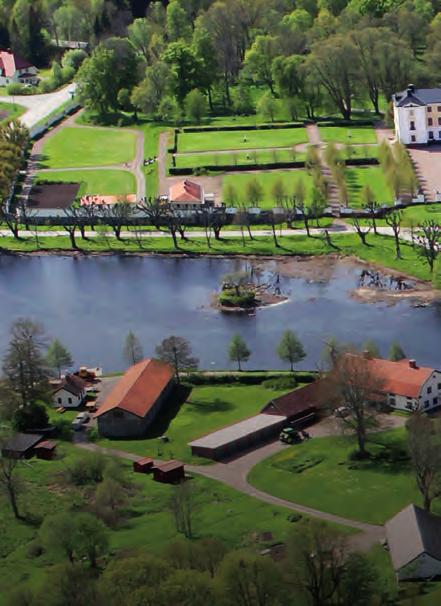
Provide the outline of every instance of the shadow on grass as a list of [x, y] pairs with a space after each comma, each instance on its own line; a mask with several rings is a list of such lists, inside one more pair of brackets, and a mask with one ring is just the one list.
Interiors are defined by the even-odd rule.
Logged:
[[170, 424], [180, 411], [181, 407], [187, 400], [191, 392], [191, 387], [182, 384], [175, 386], [160, 414], [156, 418], [152, 424], [148, 429], [145, 438], [156, 438], [165, 434]]
[[230, 410], [234, 408], [234, 405], [229, 402], [217, 398], [212, 401], [190, 401], [186, 404], [196, 413], [199, 414], [210, 414], [214, 412], [225, 412]]
[[369, 455], [366, 459], [360, 460], [347, 460], [348, 468], [351, 469], [361, 471], [365, 470], [370, 471], [393, 474], [409, 472], [412, 468], [411, 462], [408, 451], [402, 440], [395, 440], [385, 443], [380, 440], [376, 441], [370, 440], [367, 446]]

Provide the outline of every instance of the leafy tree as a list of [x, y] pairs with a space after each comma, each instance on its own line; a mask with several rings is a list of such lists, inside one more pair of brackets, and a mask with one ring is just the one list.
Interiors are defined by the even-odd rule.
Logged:
[[72, 49], [65, 52], [62, 58], [62, 66], [72, 68], [76, 72], [87, 57], [87, 53], [81, 49]]
[[134, 365], [142, 360], [144, 355], [142, 346], [137, 336], [130, 330], [126, 338], [123, 352], [125, 361], [130, 365]]
[[427, 511], [431, 510], [433, 500], [441, 497], [441, 433], [439, 423], [437, 419], [433, 420], [426, 416], [420, 410], [416, 410], [412, 415], [406, 425], [408, 433], [408, 443], [409, 451], [415, 475], [417, 486], [424, 500], [424, 507]]
[[161, 604], [178, 604], [181, 606], [203, 606], [216, 603], [217, 594], [214, 583], [208, 574], [194, 570], [178, 570], [169, 576], [161, 586], [159, 592], [160, 597], [159, 600]]
[[401, 229], [402, 213], [399, 211], [393, 211], [393, 212], [386, 214], [385, 217], [386, 224], [391, 228], [393, 232], [396, 252], [396, 259], [401, 259], [401, 254], [400, 241], [399, 237]]
[[145, 77], [138, 86], [133, 89], [131, 97], [131, 103], [141, 111], [149, 115], [154, 115], [159, 109], [164, 98], [168, 97], [172, 98], [171, 94], [173, 76], [169, 65], [162, 61], [157, 61], [147, 68], [145, 73]]
[[233, 92], [233, 109], [236, 114], [241, 115], [249, 115], [254, 113], [255, 109], [254, 103], [252, 97], [249, 86], [244, 83], [245, 82], [240, 82]]
[[49, 551], [64, 555], [72, 564], [75, 560], [75, 554], [77, 543], [77, 519], [71, 512], [61, 511], [46, 517], [42, 524], [39, 532], [40, 538], [45, 548]]
[[45, 405], [37, 402], [31, 402], [26, 406], [22, 406], [17, 409], [12, 420], [13, 426], [17, 431], [24, 432], [31, 430], [37, 430], [46, 428], [48, 426], [49, 418]]
[[79, 556], [88, 560], [91, 567], [96, 569], [97, 563], [97, 558], [107, 550], [108, 544], [108, 533], [103, 523], [90, 513], [77, 513], [76, 518], [77, 530], [76, 535], [77, 541], [76, 548]]
[[145, 18], [137, 18], [127, 28], [128, 37], [129, 41], [133, 47], [144, 59], [147, 64], [150, 60], [151, 56], [150, 50], [150, 46], [154, 30], [151, 23]]
[[272, 63], [279, 50], [278, 37], [269, 35], [257, 35], [249, 50], [245, 53], [244, 66], [245, 72], [251, 76], [256, 83], [264, 83], [269, 87], [271, 94], [274, 94]]
[[170, 336], [162, 341], [160, 345], [156, 347], [156, 354], [159, 359], [169, 364], [174, 368], [176, 377], [178, 384], [180, 381], [180, 372], [183, 370], [193, 370], [197, 368], [199, 360], [194, 356], [193, 358], [190, 343], [184, 337]]
[[116, 109], [117, 105], [117, 100], [118, 88], [116, 79], [114, 78], [115, 72], [118, 68], [115, 52], [100, 45], [95, 49], [90, 57], [84, 61], [77, 74], [78, 93], [78, 98], [88, 107], [103, 117], [112, 109]]
[[241, 371], [243, 362], [247, 362], [250, 356], [251, 356], [251, 352], [248, 348], [245, 342], [239, 334], [237, 334], [232, 337], [229, 348], [229, 360], [233, 362], [237, 362], [238, 366], [238, 370]]
[[370, 339], [363, 344], [363, 351], [367, 353], [370, 357], [375, 358], [380, 358], [380, 352], [378, 346], [375, 341], [374, 341]]
[[200, 75], [202, 67], [192, 47], [186, 44], [183, 40], [170, 43], [162, 56], [163, 61], [170, 66], [173, 77], [172, 80], [172, 87], [179, 104], [183, 106], [184, 100], [189, 92], [198, 87], [200, 80]]
[[395, 341], [391, 345], [389, 353], [389, 359], [392, 361], [399, 361], [406, 358], [406, 356], [403, 350], [399, 344], [399, 343]]
[[175, 519], [176, 529], [178, 533], [182, 533], [185, 537], [189, 539], [193, 537], [193, 530], [195, 503], [195, 496], [193, 486], [188, 482], [182, 482], [174, 488], [169, 500], [169, 507]]
[[433, 272], [434, 265], [438, 255], [439, 249], [439, 245], [441, 238], [441, 226], [434, 220], [426, 220], [419, 226], [420, 232], [416, 239], [418, 246], [418, 253], [427, 263], [431, 272]]
[[[58, 564], [51, 566], [47, 573], [47, 577], [38, 589], [34, 592], [32, 604], [44, 604], [47, 606], [89, 606], [92, 604], [100, 605], [102, 597], [98, 594], [96, 586], [96, 576], [92, 570], [83, 566], [78, 561], [73, 564], [69, 563]], [[25, 606], [23, 603], [19, 606]]]
[[207, 110], [207, 104], [205, 96], [199, 90], [195, 89], [190, 91], [185, 98], [184, 105], [187, 118], [193, 123], [200, 124]]
[[56, 370], [59, 378], [61, 377], [61, 371], [63, 367], [68, 368], [73, 365], [73, 360], [71, 355], [69, 351], [62, 345], [58, 339], [54, 339], [49, 346], [46, 355], [46, 361], [49, 367]]
[[1, 451], [6, 445], [10, 436], [3, 431], [0, 437], [0, 443], [1, 447], [0, 452], [0, 490], [6, 498], [11, 508], [16, 519], [21, 519], [22, 517], [19, 508], [19, 497], [23, 490], [24, 486], [20, 472], [19, 459], [6, 457], [1, 454]]
[[162, 121], [166, 122], [175, 123], [179, 118], [179, 108], [177, 103], [174, 97], [169, 96], [165, 96], [160, 101], [157, 113], [159, 117]]
[[289, 363], [291, 371], [293, 371], [294, 364], [299, 362], [307, 356], [300, 341], [294, 331], [288, 329], [284, 332], [281, 340], [278, 346], [277, 351], [278, 355], [281, 360]]
[[258, 207], [259, 203], [263, 200], [263, 190], [262, 186], [256, 178], [251, 178], [246, 184], [246, 198], [250, 205], [254, 207]]
[[175, 41], [188, 40], [191, 38], [191, 33], [192, 29], [188, 14], [179, 0], [171, 0], [168, 5], [166, 11], [166, 28], [168, 39], [173, 42]]
[[257, 105], [257, 113], [262, 116], [262, 119], [266, 121], [269, 120], [273, 123], [277, 107], [276, 101], [271, 93], [266, 93], [262, 95]]

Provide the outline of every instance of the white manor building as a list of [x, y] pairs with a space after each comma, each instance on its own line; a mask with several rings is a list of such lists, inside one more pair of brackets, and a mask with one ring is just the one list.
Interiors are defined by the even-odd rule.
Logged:
[[424, 145], [431, 142], [441, 142], [441, 88], [416, 88], [410, 83], [407, 89], [401, 92], [395, 93], [392, 98], [393, 102], [394, 118], [395, 128], [397, 139], [404, 144], [408, 145], [417, 144]]

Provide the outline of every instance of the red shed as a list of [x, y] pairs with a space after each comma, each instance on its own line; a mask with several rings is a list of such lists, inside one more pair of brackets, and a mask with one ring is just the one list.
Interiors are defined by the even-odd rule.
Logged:
[[55, 457], [57, 442], [50, 440], [46, 440], [37, 444], [34, 448], [34, 453], [38, 458], [47, 460], [51, 460]]
[[134, 472], [143, 473], [151, 473], [154, 463], [153, 459], [147, 457], [133, 462], [133, 470]]
[[171, 460], [159, 464], [153, 467], [153, 474], [154, 480], [165, 483], [177, 483], [185, 479], [184, 466], [182, 462], [175, 460]]

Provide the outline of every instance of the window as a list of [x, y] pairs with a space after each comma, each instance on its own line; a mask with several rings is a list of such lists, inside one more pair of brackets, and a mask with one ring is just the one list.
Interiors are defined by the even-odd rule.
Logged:
[[60, 404], [62, 404], [62, 398], [60, 397], [58, 397], [57, 402]]
[[428, 118], [428, 126], [432, 126], [433, 124], [433, 120], [432, 118]]
[[439, 116], [438, 118], [438, 124], [440, 127], [441, 123], [441, 119]]
[[427, 408], [428, 407], [430, 403], [429, 400], [425, 400], [427, 401], [424, 401], [424, 408]]
[[410, 130], [415, 130], [415, 125], [414, 121], [410, 121]]
[[434, 397], [432, 401], [434, 406], [438, 404], [438, 397]]
[[438, 112], [441, 112], [441, 106], [438, 106], [437, 109]]
[[389, 396], [389, 403], [391, 406], [395, 406], [396, 402], [395, 397], [393, 396]]
[[432, 107], [429, 106], [427, 109], [428, 113], [431, 113], [432, 111]]
[[70, 396], [68, 399], [68, 403], [71, 404], [72, 404], [72, 399]]
[[430, 131], [428, 132], [429, 140], [433, 140], [434, 139], [434, 135], [433, 131]]
[[427, 393], [430, 394], [432, 393], [432, 388], [430, 385], [427, 389]]
[[416, 138], [413, 134], [411, 137], [411, 142], [414, 143], [415, 143], [416, 139]]
[[415, 409], [414, 408], [414, 406], [412, 400], [408, 400], [406, 404], [406, 409], [411, 410]]

